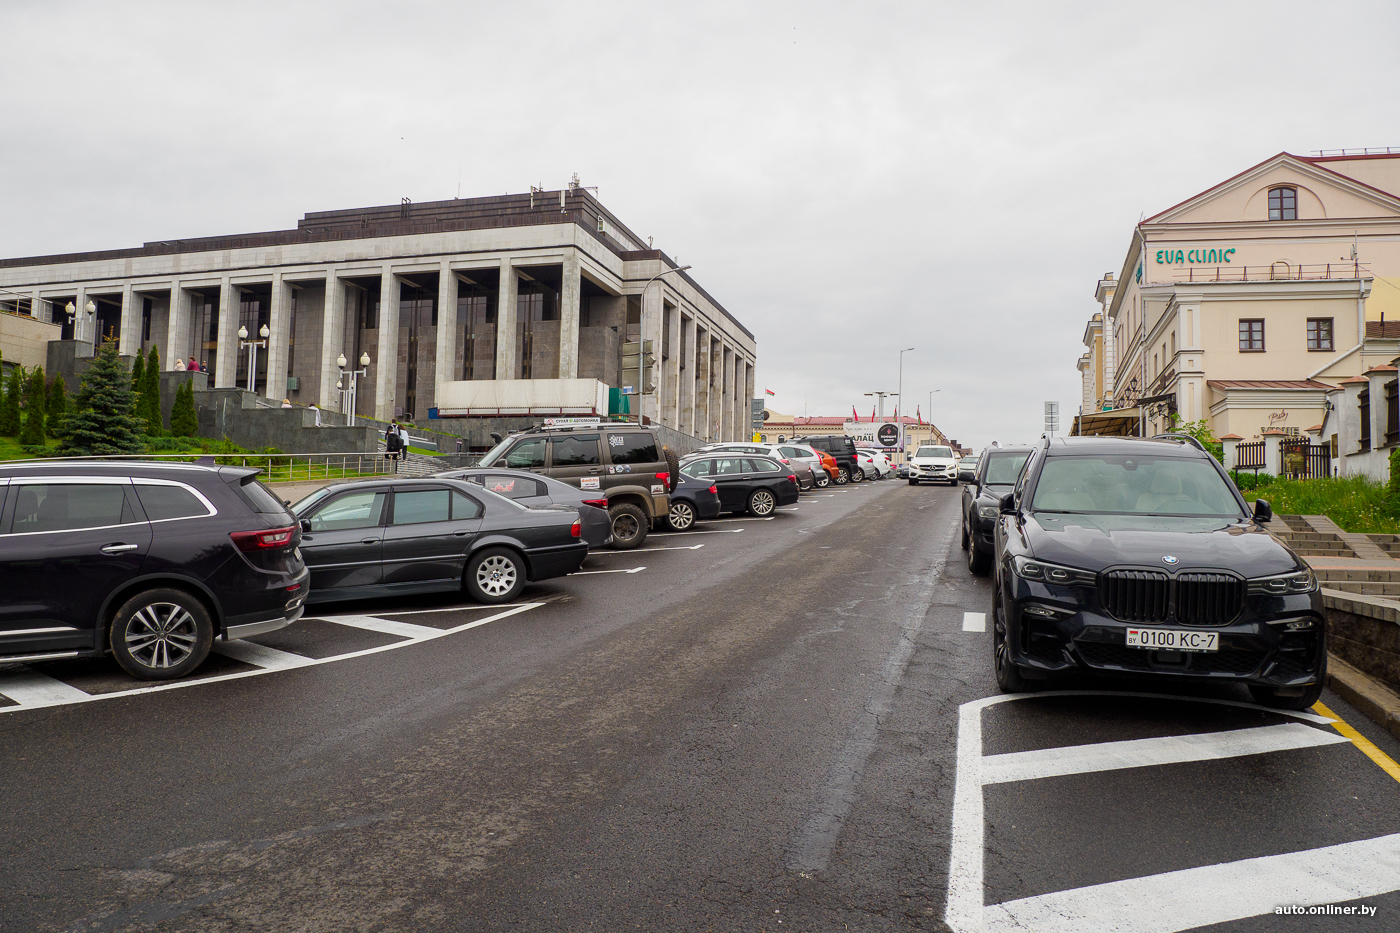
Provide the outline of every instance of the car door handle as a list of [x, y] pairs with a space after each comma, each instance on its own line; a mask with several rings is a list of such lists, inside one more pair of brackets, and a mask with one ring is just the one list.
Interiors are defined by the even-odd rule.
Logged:
[[589, 474], [601, 474], [601, 467], [593, 467], [588, 470]]
[[471, 532], [463, 530], [461, 531], [455, 531], [453, 536], [460, 537], [467, 537]]
[[134, 550], [139, 549], [140, 544], [111, 544], [100, 548], [104, 554], [114, 555]]
[[372, 544], [379, 543], [380, 539], [372, 538], [368, 538], [364, 539], [361, 539], [360, 544]]

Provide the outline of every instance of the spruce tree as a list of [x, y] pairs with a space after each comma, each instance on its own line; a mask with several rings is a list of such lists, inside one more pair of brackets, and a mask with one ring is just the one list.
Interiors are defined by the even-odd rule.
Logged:
[[119, 359], [115, 342], [103, 342], [75, 400], [77, 411], [69, 418], [62, 449], [63, 454], [82, 456], [113, 454], [141, 453], [146, 449], [134, 411], [134, 400], [129, 374], [124, 371]]
[[26, 387], [24, 420], [19, 439], [22, 446], [43, 446], [45, 439], [45, 392], [43, 367], [36, 367], [28, 377]]
[[171, 435], [178, 437], [195, 437], [198, 432], [198, 420], [193, 397], [192, 380], [181, 381], [176, 393], [171, 414]]
[[145, 421], [146, 426], [145, 431], [150, 436], [160, 436], [162, 432], [160, 385], [161, 368], [157, 346], [152, 345], [145, 367], [141, 394], [139, 414]]
[[16, 365], [11, 367], [8, 377], [4, 379], [4, 395], [0, 402], [0, 436], [18, 437], [21, 429], [20, 405], [23, 392], [23, 368]]
[[68, 415], [68, 401], [65, 382], [62, 376], [55, 376], [50, 386], [46, 403], [46, 429], [50, 437], [61, 438], [64, 432]]

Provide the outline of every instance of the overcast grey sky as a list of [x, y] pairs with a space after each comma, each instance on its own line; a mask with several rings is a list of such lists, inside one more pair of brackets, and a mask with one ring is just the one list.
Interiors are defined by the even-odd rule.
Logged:
[[1386, 3], [509, 3], [0, 2], [0, 257], [124, 247], [150, 240], [290, 228], [305, 211], [436, 199], [562, 187], [575, 171], [629, 227], [693, 268], [692, 275], [758, 336], [758, 387], [776, 391], [771, 407], [796, 414], [869, 414], [868, 390], [895, 390], [901, 346], [908, 413], [918, 404], [947, 433], [972, 446], [1037, 437], [1045, 399], [1060, 400], [1067, 421], [1080, 404], [1076, 363], [1097, 277], [1121, 265], [1134, 223], [1278, 152], [1400, 144], [1395, 46], [1400, 8]]

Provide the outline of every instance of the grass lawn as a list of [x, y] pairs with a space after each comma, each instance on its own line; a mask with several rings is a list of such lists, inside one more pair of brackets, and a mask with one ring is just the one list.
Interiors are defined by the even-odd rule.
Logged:
[[[19, 460], [36, 459], [35, 455], [22, 450], [17, 438], [11, 437], [0, 437], [0, 460]], [[51, 452], [47, 456], [58, 456], [57, 449], [60, 441], [52, 440], [45, 441]]]
[[1326, 515], [1346, 532], [1400, 534], [1400, 521], [1387, 510], [1386, 486], [1363, 477], [1344, 478], [1299, 480], [1275, 479], [1271, 484], [1243, 493], [1248, 502], [1260, 498], [1269, 502], [1275, 514]]

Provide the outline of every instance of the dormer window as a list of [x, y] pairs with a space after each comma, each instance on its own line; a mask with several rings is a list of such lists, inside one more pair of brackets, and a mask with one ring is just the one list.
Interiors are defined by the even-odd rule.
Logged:
[[1297, 220], [1296, 205], [1297, 201], [1296, 188], [1290, 187], [1277, 187], [1269, 190], [1269, 217], [1270, 221], [1283, 220]]

